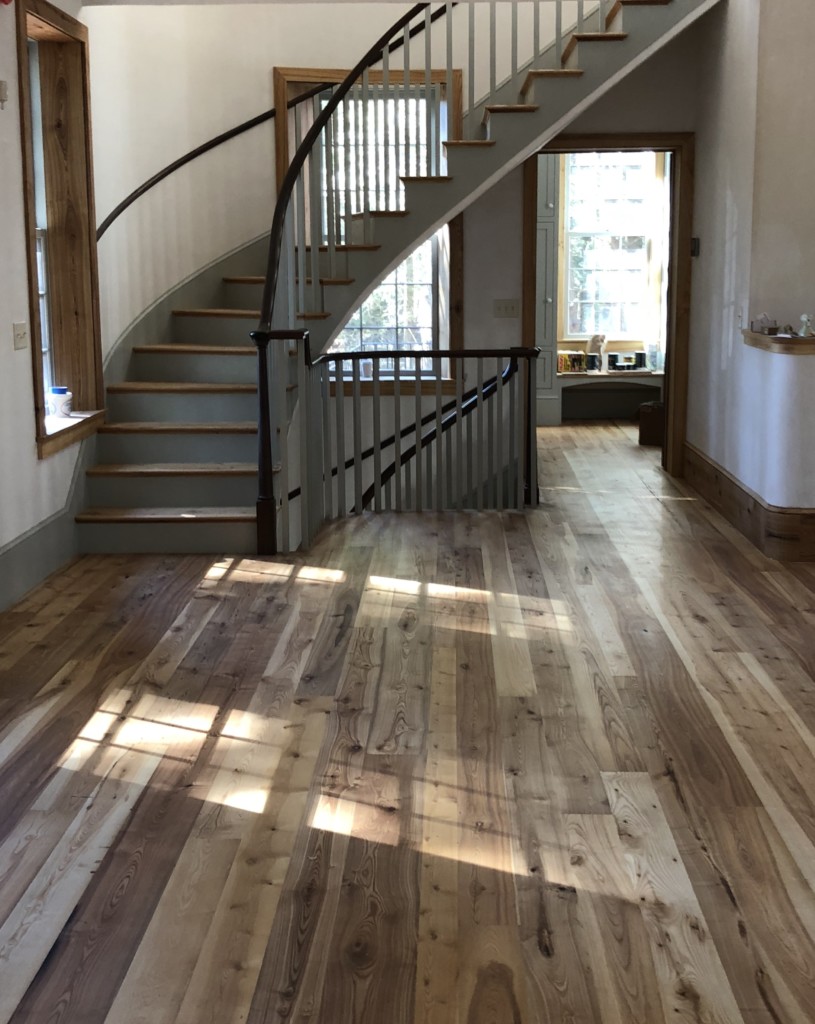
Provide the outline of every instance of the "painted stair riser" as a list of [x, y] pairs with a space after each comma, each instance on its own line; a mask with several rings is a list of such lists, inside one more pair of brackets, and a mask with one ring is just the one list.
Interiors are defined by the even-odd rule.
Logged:
[[252, 345], [250, 333], [257, 328], [257, 320], [245, 318], [216, 317], [205, 315], [193, 315], [191, 316], [174, 316], [171, 325], [171, 340], [175, 344], [221, 345], [236, 345], [243, 346]]
[[[224, 304], [225, 308], [250, 309], [260, 309], [262, 299], [263, 285], [259, 283], [255, 284], [232, 282], [225, 282], [223, 286]], [[257, 273], [261, 274], [266, 271], [260, 269]]]
[[182, 522], [178, 523], [133, 523], [121, 524], [107, 523], [77, 523], [79, 553], [96, 554], [138, 553], [200, 554], [254, 554], [257, 550], [255, 522], [229, 523], [208, 523]]
[[257, 383], [257, 358], [253, 355], [212, 355], [200, 353], [139, 353], [133, 353], [129, 375], [130, 380], [151, 381], [246, 383]]
[[117, 464], [167, 462], [253, 462], [257, 459], [258, 443], [256, 434], [229, 434], [225, 433], [189, 434], [99, 434], [97, 440], [97, 462]]
[[89, 476], [87, 480], [87, 504], [92, 507], [169, 507], [189, 505], [195, 507], [253, 506], [257, 499], [257, 478], [253, 476], [220, 476], [166, 476], [148, 477]]
[[107, 400], [108, 421], [113, 422], [184, 422], [197, 423], [247, 421], [257, 419], [258, 401], [255, 393], [213, 393], [201, 394], [177, 392], [130, 392], [126, 393], [109, 393]]
[[[407, 218], [386, 221], [377, 233], [381, 248], [374, 253], [350, 253], [348, 276], [356, 280], [353, 286], [331, 290], [331, 319], [311, 322], [312, 349], [319, 352], [332, 340], [359, 301], [360, 294], [371, 280], [378, 280], [415, 246], [415, 241], [463, 209], [562, 130], [618, 81], [716, 4], [720, 0], [685, 0], [680, 4], [637, 7], [625, 13], [625, 27], [631, 35], [623, 42], [583, 42], [578, 45], [578, 61], [585, 74], [580, 77], [551, 79], [536, 95], [540, 104], [538, 112], [493, 114], [488, 128], [497, 145], [473, 150], [453, 149], [448, 156], [448, 172], [454, 179], [450, 182], [406, 183], [406, 208], [411, 212]], [[517, 95], [508, 101], [517, 102]]]

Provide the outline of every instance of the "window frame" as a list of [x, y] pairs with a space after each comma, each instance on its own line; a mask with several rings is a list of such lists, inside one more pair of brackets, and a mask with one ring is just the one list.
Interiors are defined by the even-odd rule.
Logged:
[[[88, 42], [88, 28], [44, 0], [21, 0], [15, 5], [25, 225], [29, 303], [29, 316], [37, 454], [41, 460], [95, 433], [104, 416], [104, 401], [91, 130]], [[28, 42], [30, 38], [42, 46], [64, 46], [61, 78], [72, 97], [81, 97], [81, 102], [70, 105], [70, 123], [63, 124], [63, 130], [79, 141], [75, 146], [76, 159], [70, 163], [59, 199], [70, 204], [80, 226], [65, 245], [74, 259], [59, 261], [50, 247], [49, 302], [82, 292], [81, 312], [62, 338], [56, 325], [52, 325], [50, 345], [61, 380], [74, 393], [76, 410], [88, 414], [60, 430], [49, 433], [46, 426], [39, 278], [37, 268], [37, 224], [34, 179], [33, 135]], [[69, 184], [67, 174], [74, 173]]]

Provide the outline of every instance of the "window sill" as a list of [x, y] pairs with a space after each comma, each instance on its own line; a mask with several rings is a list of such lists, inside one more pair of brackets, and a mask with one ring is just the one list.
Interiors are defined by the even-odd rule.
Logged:
[[38, 458], [44, 459], [94, 434], [99, 426], [105, 419], [105, 410], [98, 410], [93, 412], [78, 413], [68, 417], [45, 416], [45, 434], [37, 438]]

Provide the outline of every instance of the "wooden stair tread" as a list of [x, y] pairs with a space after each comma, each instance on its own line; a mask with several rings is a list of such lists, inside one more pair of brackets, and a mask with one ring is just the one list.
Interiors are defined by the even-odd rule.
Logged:
[[[249, 476], [256, 475], [258, 470], [257, 463], [151, 463], [129, 464], [99, 464], [87, 469], [87, 475], [97, 477], [141, 477], [186, 476], [194, 477], [205, 476]], [[279, 471], [279, 467], [275, 467], [275, 471]]]
[[179, 317], [198, 317], [221, 318], [250, 319], [260, 319], [260, 310], [227, 309], [221, 308], [201, 308], [199, 309], [175, 309], [172, 311], [173, 315]]
[[489, 104], [485, 105], [485, 111], [491, 113], [519, 112], [524, 113], [533, 113], [540, 109], [537, 104], [524, 104]]
[[582, 76], [584, 73], [583, 69], [571, 68], [556, 68], [554, 69], [533, 69], [528, 72], [521, 89], [521, 95], [525, 96], [536, 79], [557, 78], [569, 78]]
[[452, 176], [448, 175], [436, 175], [432, 176], [414, 175], [405, 175], [400, 176], [400, 180], [405, 183], [422, 182], [430, 182], [434, 183], [441, 182], [448, 182], [453, 180]]
[[[369, 210], [367, 216], [378, 218], [402, 218], [408, 215], [408, 211], [404, 210]], [[351, 220], [363, 220], [366, 215], [364, 211], [351, 214]]]
[[257, 357], [257, 350], [252, 346], [231, 346], [168, 344], [159, 344], [155, 345], [138, 345], [133, 347], [133, 352], [143, 354], [194, 355], [235, 355], [243, 357], [250, 356]]
[[[263, 285], [266, 279], [261, 276], [246, 276], [242, 277], [223, 277], [224, 283], [231, 283], [255, 285]], [[342, 286], [354, 283], [355, 278], [341, 278], [319, 277], [318, 281], [320, 285], [331, 286]], [[312, 279], [307, 277], [306, 284], [312, 284]]]
[[257, 385], [249, 383], [217, 383], [183, 382], [161, 381], [157, 382], [149, 381], [126, 381], [118, 384], [112, 384], [107, 387], [108, 394], [146, 393], [165, 394], [209, 394], [228, 393], [243, 394], [256, 393]]
[[[352, 252], [356, 251], [363, 252], [378, 251], [382, 246], [372, 243], [359, 244], [339, 244], [334, 246], [334, 252]], [[328, 245], [320, 245], [318, 251], [323, 252], [328, 252]], [[305, 252], [311, 252], [312, 246], [305, 246]]]
[[325, 320], [331, 317], [331, 312], [298, 312], [296, 315], [297, 319], [308, 321], [313, 320]]
[[475, 140], [447, 140], [442, 143], [446, 147], [490, 147], [496, 145], [495, 140], [486, 140], [479, 139]]
[[577, 32], [573, 34], [573, 38], [580, 42], [609, 41], [622, 41], [628, 38], [628, 33], [624, 32]]
[[[322, 278], [323, 277], [317, 279], [320, 286], [346, 286], [354, 283], [355, 279], [353, 278]], [[310, 286], [314, 283], [312, 278], [305, 278], [304, 281], [305, 285]], [[298, 278], [297, 283], [300, 283]]]
[[223, 523], [232, 522], [256, 522], [256, 509], [249, 507], [214, 507], [177, 508], [149, 507], [139, 508], [99, 507], [87, 509], [76, 516], [76, 523], [168, 523], [189, 524], [195, 522]]
[[481, 124], [486, 125], [493, 115], [504, 114], [512, 114], [516, 113], [529, 114], [537, 112], [540, 109], [538, 104], [521, 103], [516, 104], [488, 104], [484, 107]]
[[99, 427], [98, 433], [117, 434], [129, 433], [142, 434], [220, 434], [257, 434], [257, 423], [252, 421], [236, 421], [197, 423], [153, 421], [144, 422], [137, 421], [104, 424]]

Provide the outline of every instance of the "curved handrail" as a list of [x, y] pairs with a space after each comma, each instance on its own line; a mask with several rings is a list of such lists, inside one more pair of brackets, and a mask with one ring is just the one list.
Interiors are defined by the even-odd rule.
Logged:
[[373, 45], [334, 91], [325, 106], [315, 119], [302, 141], [293, 158], [280, 187], [272, 224], [266, 279], [264, 287], [258, 333], [271, 331], [272, 315], [279, 274], [285, 221], [288, 208], [297, 181], [315, 143], [320, 137], [340, 103], [351, 90], [362, 73], [380, 60], [386, 47], [389, 53], [394, 36], [403, 29], [419, 14], [429, 8], [430, 3], [419, 3], [414, 6], [395, 23]]
[[[138, 199], [177, 170], [220, 145], [276, 117], [276, 109], [272, 108], [220, 134], [173, 161], [148, 179], [121, 201], [102, 222], [97, 229], [96, 237], [97, 243], [115, 220]], [[327, 87], [327, 83], [321, 83], [288, 101], [286, 109], [291, 109], [300, 103], [312, 98]]]
[[[138, 199], [177, 170], [220, 145], [276, 117], [276, 108], [271, 108], [202, 144], [169, 164], [148, 179], [134, 190], [113, 209], [97, 228], [96, 240], [98, 242], [115, 220]], [[288, 101], [286, 109], [292, 109], [299, 104], [313, 98], [332, 83], [321, 83]], [[410, 30], [408, 38], [412, 39], [424, 32], [426, 27], [424, 23], [419, 23]], [[388, 53], [394, 53], [404, 46], [404, 38], [392, 41], [388, 47]], [[443, 11], [438, 10], [431, 15], [431, 24], [443, 15]]]
[[[477, 398], [479, 387], [482, 387], [482, 397], [487, 398], [495, 391], [497, 377], [493, 376], [463, 393], [461, 406], [464, 416], [469, 415], [471, 401]], [[346, 471], [352, 468], [358, 462], [364, 462], [373, 457], [377, 450], [383, 452], [396, 443], [396, 434], [392, 434], [380, 442], [378, 449], [374, 446], [370, 446], [357, 455], [349, 457], [345, 462], [343, 467]], [[371, 353], [363, 351], [349, 353], [325, 353], [307, 365], [312, 366], [331, 361], [348, 361], [351, 356], [358, 359], [370, 357]], [[474, 350], [467, 352], [468, 356], [494, 357], [513, 350]], [[416, 433], [417, 424], [411, 423], [401, 429], [399, 436], [400, 440]], [[437, 413], [433, 410], [424, 415], [419, 422], [419, 427], [423, 427], [435, 420]], [[421, 352], [424, 357], [434, 356], [442, 358], [449, 358], [449, 352], [444, 350], [436, 351], [431, 350]], [[441, 412], [445, 415], [456, 409], [459, 401], [454, 399], [442, 405]], [[288, 492], [288, 500], [292, 501], [301, 495], [301, 487], [299, 486]], [[510, 372], [511, 363], [501, 372], [502, 381], [507, 382], [515, 371]], [[331, 478], [337, 476], [340, 467], [334, 466], [331, 470]], [[397, 353], [404, 356], [414, 354], [403, 350]], [[414, 452], [415, 446], [408, 451]], [[450, 428], [444, 427], [443, 432]]]

